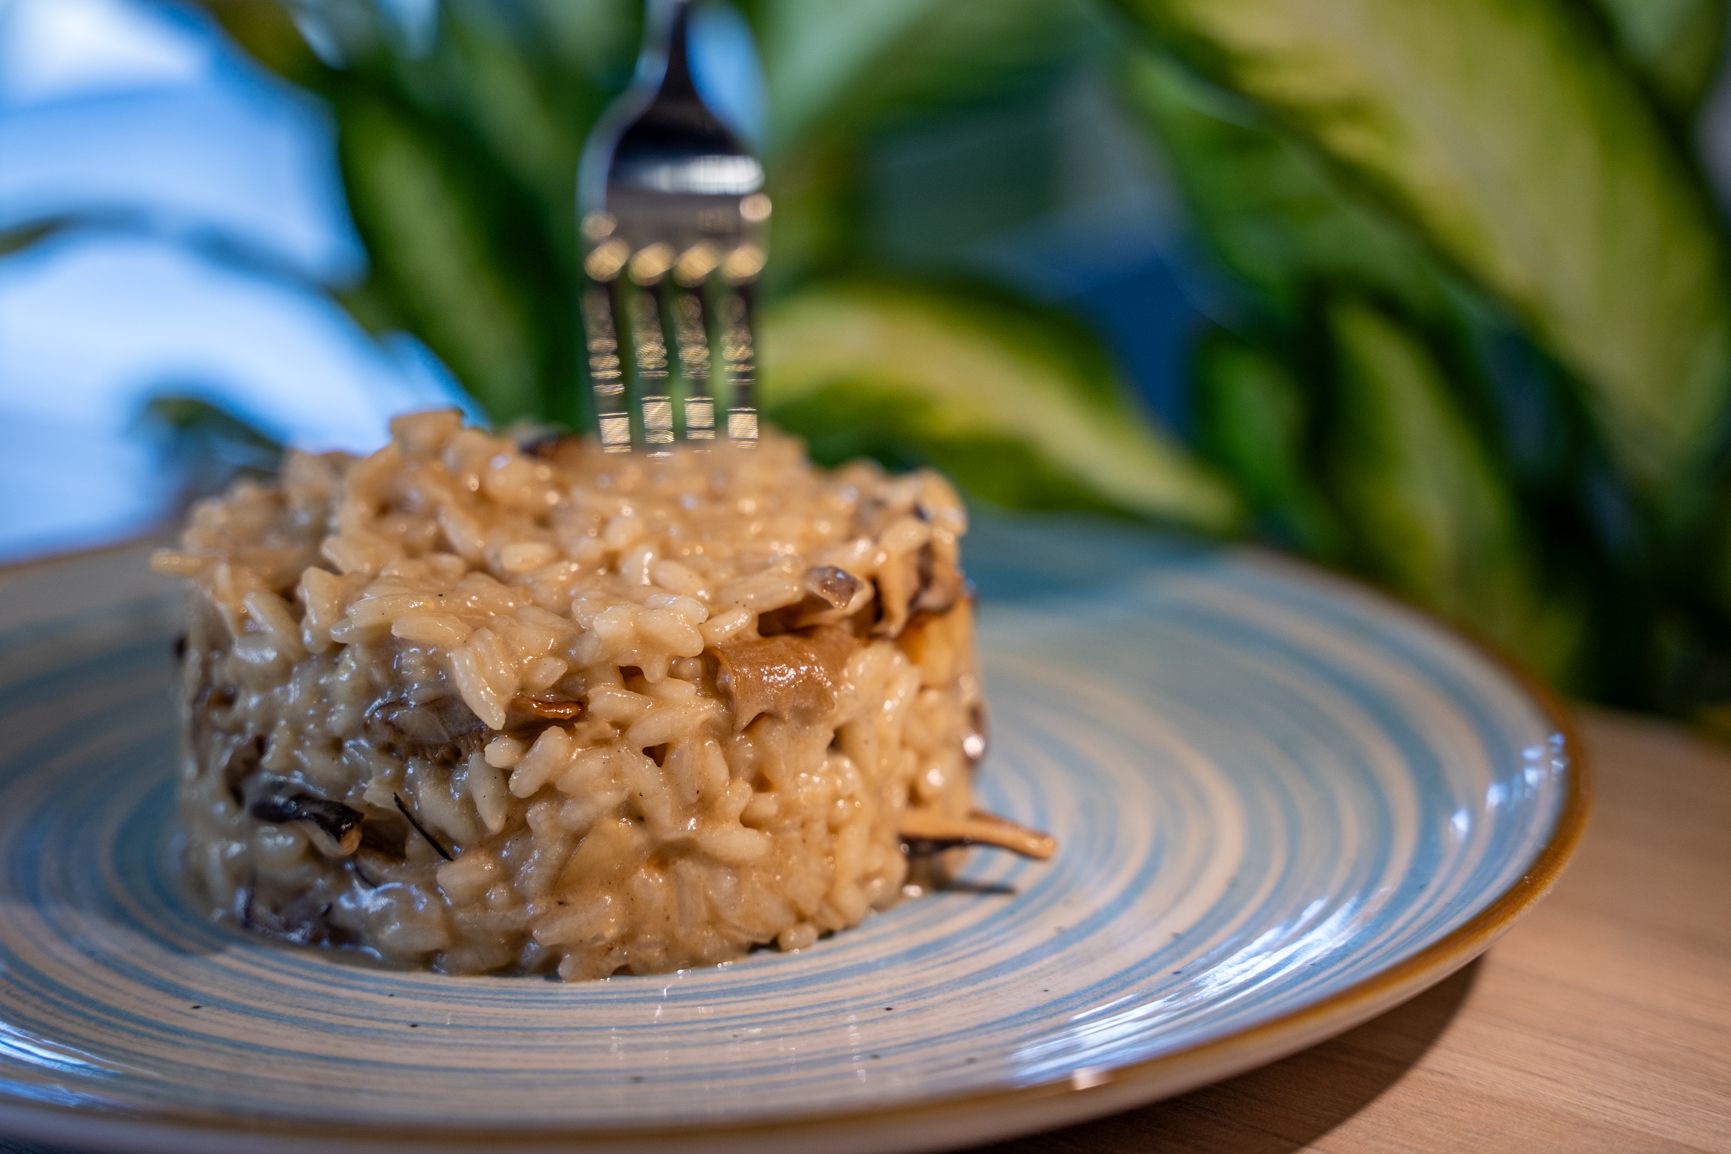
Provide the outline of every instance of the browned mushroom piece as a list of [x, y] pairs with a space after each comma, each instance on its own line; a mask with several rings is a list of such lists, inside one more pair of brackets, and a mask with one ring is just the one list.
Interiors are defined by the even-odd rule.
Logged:
[[807, 630], [815, 626], [841, 623], [864, 607], [871, 598], [871, 584], [838, 566], [823, 565], [808, 568], [803, 576], [804, 595], [797, 603], [763, 614], [759, 622], [760, 634], [764, 637]]
[[876, 598], [877, 619], [871, 630], [873, 637], [898, 638], [909, 623], [913, 601], [919, 592], [918, 554], [909, 554], [881, 567], [873, 580]]
[[257, 820], [275, 824], [302, 823], [310, 841], [327, 857], [344, 857], [354, 854], [361, 846], [363, 814], [351, 807], [313, 793], [284, 778], [265, 776], [259, 785], [248, 811]]
[[[488, 727], [458, 697], [444, 697], [418, 704], [396, 698], [380, 702], [369, 711], [365, 720], [366, 734], [376, 746], [397, 757], [417, 756], [449, 764], [480, 749], [488, 737]], [[508, 703], [507, 729], [513, 729], [540, 721], [571, 722], [583, 717], [586, 705], [580, 700], [545, 694], [519, 694]]]
[[1049, 860], [1057, 850], [1056, 838], [982, 810], [974, 810], [962, 817], [949, 816], [928, 810], [911, 810], [904, 814], [899, 825], [899, 834], [911, 853], [922, 853], [969, 846], [1001, 848], [1035, 860]]
[[949, 684], [963, 674], [972, 663], [973, 627], [972, 599], [964, 597], [942, 614], [922, 613], [914, 616], [896, 639], [896, 643], [913, 663], [920, 668], [924, 682], [930, 685]]
[[509, 702], [509, 712], [512, 720], [522, 717], [538, 720], [555, 721], [575, 721], [584, 714], [584, 705], [582, 701], [548, 696], [518, 695]]
[[916, 613], [944, 614], [967, 594], [967, 582], [959, 566], [958, 547], [954, 538], [935, 538], [926, 543], [917, 554], [915, 591], [909, 606]]
[[953, 537], [935, 536], [919, 548], [884, 566], [874, 579], [878, 605], [878, 617], [872, 629], [873, 636], [896, 638], [923, 615], [943, 615], [971, 594], [968, 583], [959, 565], [958, 545]]
[[809, 597], [833, 610], [847, 610], [853, 607], [856, 599], [866, 585], [862, 580], [842, 568], [831, 565], [811, 567], [804, 575], [805, 588]]
[[568, 450], [577, 451], [581, 450], [581, 438], [573, 434], [552, 430], [535, 433], [518, 443], [519, 451], [528, 457], [543, 461], [555, 461]]
[[784, 634], [715, 646], [718, 665], [717, 684], [730, 699], [736, 730], [742, 730], [757, 716], [768, 714], [802, 722], [829, 714], [836, 705], [836, 687], [847, 662], [860, 643], [850, 632], [834, 626], [823, 626], [806, 632]]
[[486, 737], [487, 727], [459, 698], [452, 696], [419, 703], [398, 699], [386, 699], [373, 706], [367, 713], [364, 724], [366, 735], [375, 746], [397, 757], [421, 756], [433, 761], [450, 763], [480, 748]]

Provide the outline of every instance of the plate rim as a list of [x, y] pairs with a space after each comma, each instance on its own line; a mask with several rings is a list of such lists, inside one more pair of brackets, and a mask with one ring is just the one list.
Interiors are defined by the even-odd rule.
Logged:
[[[1483, 953], [1553, 888], [1579, 847], [1593, 804], [1592, 774], [1572, 709], [1521, 661], [1467, 626], [1412, 604], [1365, 580], [1260, 545], [1240, 542], [1214, 546], [1348, 597], [1373, 601], [1383, 611], [1431, 629], [1477, 656], [1506, 677], [1565, 744], [1564, 798], [1553, 829], [1516, 878], [1463, 924], [1419, 951], [1319, 1000], [1212, 1040], [1139, 1061], [1022, 1086], [963, 1092], [912, 1103], [724, 1122], [594, 1127], [572, 1125], [499, 1129], [394, 1123], [350, 1125], [242, 1117], [176, 1107], [130, 1111], [38, 1101], [0, 1092], [0, 1127], [28, 1140], [94, 1141], [109, 1149], [143, 1149], [143, 1142], [197, 1139], [196, 1149], [215, 1149], [201, 1140], [245, 1137], [300, 1147], [528, 1150], [561, 1149], [777, 1149], [823, 1137], [839, 1151], [878, 1148], [883, 1139], [898, 1138], [901, 1150], [934, 1149], [1035, 1133], [1156, 1102], [1262, 1066], [1333, 1037], [1441, 981]], [[165, 543], [159, 528], [106, 543], [0, 564], [0, 583], [24, 571], [89, 561]], [[1024, 526], [1075, 521], [1071, 518], [1001, 515], [997, 518]], [[1093, 530], [1125, 537], [1124, 527], [1082, 517]]]

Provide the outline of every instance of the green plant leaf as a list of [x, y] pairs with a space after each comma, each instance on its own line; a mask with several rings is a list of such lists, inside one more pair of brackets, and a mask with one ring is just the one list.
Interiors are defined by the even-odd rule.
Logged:
[[227, 34], [252, 60], [288, 82], [322, 93], [338, 74], [320, 60], [294, 22], [291, 5], [280, 0], [194, 0], [196, 6], [212, 17]]
[[1356, 202], [1318, 158], [1279, 130], [1251, 103], [1206, 83], [1165, 56], [1143, 51], [1130, 57], [1122, 70], [1120, 90], [1130, 111], [1150, 132], [1167, 159], [1190, 219], [1222, 265], [1267, 296], [1278, 313], [1289, 318], [1301, 312], [1314, 284], [1320, 280], [1355, 286], [1374, 294], [1400, 300], [1412, 311], [1428, 314], [1444, 310], [1440, 271], [1411, 234], [1377, 207]]
[[508, 224], [476, 188], [473, 172], [449, 149], [436, 124], [424, 128], [383, 100], [355, 99], [347, 101], [339, 135], [351, 207], [373, 263], [364, 295], [372, 323], [391, 321], [420, 335], [497, 421], [546, 414], [543, 385], [549, 336], [538, 329], [536, 313], [545, 303], [530, 299], [535, 286], [546, 277], [525, 278], [511, 247], [496, 240], [495, 225]]
[[1598, 0], [1629, 55], [1636, 61], [1661, 97], [1676, 109], [1686, 112], [1696, 107], [1712, 84], [1724, 49], [1727, 16], [1731, 9], [1723, 0]]
[[478, 11], [498, 7], [526, 12], [552, 52], [562, 61], [562, 69], [569, 74], [613, 92], [623, 87], [629, 76], [642, 35], [642, 19], [645, 5], [634, 0], [465, 0], [465, 11]]
[[274, 0], [203, 0], [241, 45], [266, 65], [328, 100], [335, 117], [349, 206], [372, 263], [366, 282], [343, 290], [344, 304], [371, 329], [407, 328], [422, 338], [498, 421], [527, 417], [564, 423], [580, 415], [578, 346], [571, 287], [576, 277], [575, 168], [582, 141], [634, 58], [641, 5], [625, 0], [444, 0], [431, 39], [408, 35], [368, 0], [335, 0], [318, 11], [336, 63], [326, 63], [309, 47], [309, 36]]
[[0, 258], [7, 257], [59, 239], [80, 226], [79, 218], [60, 216], [28, 222], [18, 226], [0, 230]]
[[[476, 164], [484, 164], [492, 181], [512, 185], [517, 196], [537, 201], [533, 211], [572, 276], [576, 265], [575, 174], [581, 149], [600, 114], [624, 84], [635, 59], [639, 5], [629, 0], [574, 0], [557, 4], [526, 0], [443, 0], [438, 9], [437, 34], [425, 50], [396, 59], [384, 80], [395, 96], [429, 121], [442, 122], [445, 131], [479, 146]], [[575, 39], [574, 22], [583, 22], [589, 37]]]
[[606, 94], [593, 76], [569, 76], [561, 86], [547, 82], [561, 73], [538, 49], [482, 18], [460, 19], [448, 14], [441, 22], [440, 105], [451, 115], [463, 117], [515, 180], [540, 196], [547, 217], [572, 221], [568, 237], [573, 257], [576, 249], [575, 216], [575, 172], [584, 139], [604, 105]]
[[207, 471], [267, 475], [278, 470], [284, 450], [282, 443], [244, 417], [202, 397], [170, 393], [149, 398], [135, 420], [140, 428], [163, 433], [176, 445], [172, 456], [182, 460], [196, 459]]
[[1490, 290], [1585, 383], [1598, 427], [1622, 468], [1649, 498], [1665, 499], [1700, 483], [1712, 448], [1721, 439], [1731, 390], [1731, 288], [1720, 227], [1708, 198], [1653, 109], [1597, 28], [1557, 0], [1313, 0], [1118, 0], [1131, 17], [1220, 82], [1252, 97], [1420, 232], [1433, 248]]
[[1137, 413], [1101, 350], [1086, 333], [1045, 313], [970, 294], [857, 282], [811, 286], [764, 314], [762, 338], [766, 408], [777, 421], [811, 438], [816, 449], [838, 453], [870, 450], [939, 461], [965, 487], [988, 499], [1014, 505], [1087, 505], [1212, 531], [1230, 530], [1240, 522], [1241, 505], [1230, 488]]
[[1343, 527], [1320, 485], [1312, 448], [1315, 432], [1315, 398], [1282, 357], [1218, 329], [1202, 339], [1195, 354], [1194, 418], [1202, 454], [1235, 481], [1268, 533], [1279, 542], [1320, 560], [1342, 560], [1344, 551]]
[[1099, 32], [1094, 15], [1084, 0], [991, 0], [987, 3], [958, 3], [947, 0], [756, 0], [750, 7], [770, 101], [770, 152], [781, 153], [821, 140], [831, 144], [837, 135], [909, 110], [929, 116], [934, 107], [977, 96], [982, 89], [1025, 83], [1044, 68], [1071, 60], [1078, 45]]
[[1580, 608], [1578, 597], [1538, 592], [1538, 576], [1515, 500], [1494, 457], [1452, 395], [1447, 378], [1422, 341], [1390, 315], [1348, 299], [1332, 306], [1329, 316], [1337, 367], [1330, 421], [1325, 436], [1329, 479], [1342, 514], [1349, 521], [1364, 568], [1396, 591], [1473, 627], [1518, 651], [1525, 661], [1553, 677], [1570, 665], [1579, 650]]
[[1446, 380], [1422, 344], [1390, 317], [1370, 307], [1350, 301], [1333, 306], [1329, 318], [1339, 369], [1328, 439], [1328, 461], [1333, 484], [1378, 572], [1399, 588], [1434, 604], [1447, 603], [1485, 573], [1502, 573], [1521, 553], [1513, 501], [1472, 425], [1454, 404]]

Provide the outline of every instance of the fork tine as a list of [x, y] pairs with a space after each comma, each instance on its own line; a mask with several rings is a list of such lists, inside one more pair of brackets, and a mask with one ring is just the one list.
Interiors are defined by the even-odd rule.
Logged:
[[681, 371], [687, 386], [684, 414], [685, 438], [692, 441], [709, 441], [715, 438], [715, 400], [711, 387], [712, 363], [709, 328], [704, 297], [704, 285], [719, 263], [719, 255], [714, 245], [701, 241], [681, 255], [674, 268], [674, 276], [677, 286], [673, 293], [671, 310]]
[[642, 249], [632, 257], [629, 266], [629, 313], [636, 374], [637, 402], [641, 415], [644, 444], [652, 451], [664, 449], [674, 441], [673, 405], [669, 387], [669, 364], [666, 340], [666, 275], [672, 260], [669, 246], [657, 244]]
[[715, 401], [710, 389], [711, 357], [708, 330], [701, 288], [680, 284], [672, 292], [672, 314], [682, 374], [687, 384], [684, 412], [685, 438], [692, 441], [709, 441], [715, 438]]
[[585, 263], [589, 278], [582, 293], [581, 308], [590, 378], [596, 410], [597, 429], [603, 449], [608, 452], [628, 451], [631, 446], [630, 426], [625, 394], [625, 383], [618, 339], [614, 287], [628, 251], [622, 242], [609, 242], [594, 249]]
[[758, 435], [758, 416], [755, 402], [756, 364], [754, 317], [757, 275], [762, 266], [762, 252], [754, 246], [743, 246], [729, 254], [722, 266], [722, 287], [718, 305], [722, 334], [723, 373], [729, 388], [727, 430], [729, 439], [746, 444], [756, 443]]

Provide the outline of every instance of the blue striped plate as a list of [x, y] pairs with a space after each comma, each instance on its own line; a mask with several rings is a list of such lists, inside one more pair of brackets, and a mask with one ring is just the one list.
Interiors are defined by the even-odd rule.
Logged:
[[1581, 830], [1585, 793], [1573, 743], [1556, 711], [1471, 645], [1373, 594], [1256, 552], [1202, 549], [1096, 525], [989, 522], [969, 538], [970, 568], [982, 592], [981, 646], [996, 729], [981, 785], [991, 808], [1055, 832], [1063, 848], [1047, 866], [976, 853], [963, 888], [906, 904], [797, 955], [763, 953], [718, 969], [578, 984], [385, 972], [259, 941], [205, 922], [178, 894], [165, 839], [172, 812], [171, 595], [145, 572], [136, 548], [0, 573], [0, 1133], [67, 1144], [186, 1152], [351, 1147], [612, 1148], [902, 1150], [943, 1146], [1060, 1124], [1171, 1094], [1275, 1058], [1338, 1032], [1435, 982], [1480, 952], [1552, 883]]

